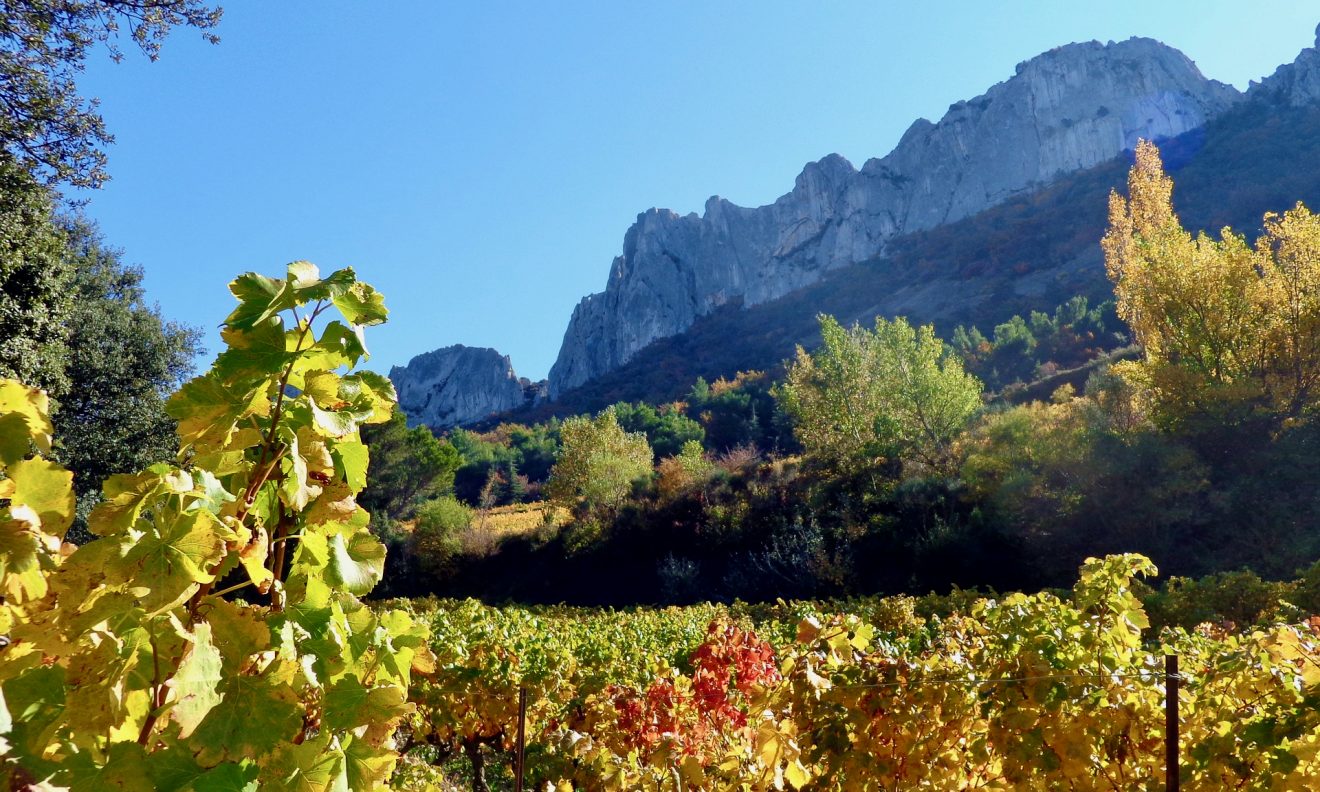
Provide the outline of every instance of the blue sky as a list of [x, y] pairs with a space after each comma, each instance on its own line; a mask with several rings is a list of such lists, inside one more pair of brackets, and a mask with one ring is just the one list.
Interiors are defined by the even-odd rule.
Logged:
[[212, 354], [218, 345], [216, 328], [232, 305], [224, 284], [241, 271], [279, 272], [289, 259], [310, 259], [326, 270], [348, 265], [386, 294], [393, 318], [370, 335], [374, 368], [384, 371], [422, 352], [451, 343], [496, 347], [527, 377], [542, 378], [555, 358], [572, 308], [586, 293], [599, 291], [631, 221], [650, 206], [697, 212], [713, 193], [745, 205], [764, 205], [789, 189], [803, 164], [837, 151], [856, 164], [888, 152], [915, 117], [939, 118], [949, 106], [1011, 76], [1016, 64], [1058, 44], [1150, 36], [1183, 50], [1207, 76], [1244, 88], [1313, 43], [1320, 6], [1301, 0], [1273, 3], [1206, 0], [1084, 3], [927, 0], [923, 2], [558, 2], [335, 2], [234, 0], [226, 3], [220, 45], [211, 47], [189, 30], [175, 32], [157, 64], [133, 57], [116, 66], [97, 53], [84, 76], [84, 92], [97, 96], [117, 143], [109, 149], [111, 181], [103, 190], [80, 195], [110, 241], [146, 270], [148, 291], [166, 316], [204, 327]]

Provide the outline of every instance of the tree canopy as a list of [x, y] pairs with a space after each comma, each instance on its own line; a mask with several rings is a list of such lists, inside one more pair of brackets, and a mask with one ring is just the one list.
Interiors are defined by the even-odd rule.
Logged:
[[197, 28], [209, 42], [219, 41], [212, 32], [218, 25], [223, 11], [201, 0], [5, 0], [0, 28], [0, 146], [6, 155], [34, 174], [80, 186], [97, 187], [106, 179], [104, 145], [114, 141], [97, 109], [97, 101], [80, 96], [75, 79], [82, 70], [90, 48], [97, 43], [106, 45], [112, 58], [121, 60], [120, 35], [153, 61], [172, 28], [181, 25]]
[[1128, 179], [1128, 198], [1111, 193], [1109, 228], [1103, 241], [1107, 269], [1115, 285], [1119, 312], [1146, 353], [1143, 360], [1118, 364], [1117, 370], [1146, 393], [1156, 418], [1166, 426], [1209, 416], [1218, 421], [1262, 413], [1279, 422], [1294, 419], [1314, 406], [1320, 381], [1320, 219], [1300, 203], [1282, 215], [1270, 213], [1264, 217], [1264, 232], [1252, 246], [1243, 236], [1225, 227], [1217, 239], [1203, 233], [1193, 236], [1182, 225], [1172, 207], [1173, 182], [1164, 172], [1157, 147], [1142, 141]]
[[879, 316], [872, 331], [856, 325], [846, 329], [831, 316], [820, 316], [822, 345], [811, 354], [800, 347], [778, 393], [785, 410], [795, 417], [797, 437], [808, 452], [833, 463], [896, 460], [943, 468], [953, 439], [980, 405], [981, 382], [963, 370], [963, 364], [936, 335], [931, 324], [914, 328], [902, 317], [889, 321]]
[[388, 422], [364, 428], [363, 438], [370, 448], [373, 476], [358, 500], [366, 509], [379, 517], [395, 520], [408, 518], [423, 501], [452, 492], [456, 472], [463, 462], [463, 458], [453, 444], [436, 438], [426, 426], [408, 428], [403, 411], [396, 411]]
[[0, 377], [11, 377], [44, 389], [57, 398], [65, 392], [68, 383], [64, 368], [67, 355], [68, 319], [72, 305], [69, 287], [73, 275], [64, 256], [65, 237], [52, 217], [52, 195], [20, 166], [0, 154]]
[[650, 473], [652, 466], [652, 451], [643, 433], [628, 433], [621, 427], [613, 409], [607, 409], [594, 418], [579, 416], [564, 420], [561, 429], [562, 448], [548, 482], [548, 491], [552, 500], [571, 506], [576, 504], [579, 498], [590, 508], [615, 509], [629, 493], [633, 481]]
[[701, 425], [670, 405], [657, 408], [645, 403], [634, 403], [620, 402], [613, 407], [618, 422], [625, 431], [644, 433], [658, 458], [679, 454], [687, 442], [694, 441], [700, 443], [705, 437], [705, 431]]

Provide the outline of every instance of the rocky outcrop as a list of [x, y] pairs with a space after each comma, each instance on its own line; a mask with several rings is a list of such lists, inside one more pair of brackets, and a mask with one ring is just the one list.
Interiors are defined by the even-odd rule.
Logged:
[[1320, 25], [1316, 30], [1315, 46], [1303, 50], [1293, 63], [1281, 65], [1274, 74], [1258, 83], [1253, 82], [1248, 91], [1249, 96], [1292, 106], [1299, 107], [1320, 101]]
[[475, 422], [494, 414], [517, 408], [543, 395], [543, 384], [533, 384], [515, 374], [509, 358], [490, 348], [478, 348], [454, 345], [416, 356], [404, 367], [393, 367], [389, 376], [397, 391], [399, 404], [407, 416], [410, 426], [423, 425], [438, 429]]
[[1060, 47], [1017, 66], [1016, 75], [977, 98], [955, 104], [938, 123], [918, 119], [888, 156], [867, 161], [860, 170], [836, 154], [807, 165], [791, 191], [766, 207], [744, 208], [714, 196], [701, 216], [654, 209], [641, 214], [625, 235], [622, 254], [613, 261], [605, 291], [588, 297], [576, 307], [548, 381], [550, 399], [624, 363], [653, 341], [682, 332], [697, 318], [730, 301], [755, 306], [817, 281], [825, 272], [877, 256], [894, 235], [929, 228], [967, 216], [1050, 182], [1058, 175], [1099, 164], [1134, 146], [1138, 138], [1167, 138], [1198, 127], [1241, 98], [1234, 88], [1203, 77], [1188, 57], [1156, 41], [1136, 38], [1116, 44], [1084, 43]]

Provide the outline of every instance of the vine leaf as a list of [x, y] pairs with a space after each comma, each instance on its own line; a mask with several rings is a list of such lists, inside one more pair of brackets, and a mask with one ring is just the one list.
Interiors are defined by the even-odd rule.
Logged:
[[46, 595], [47, 585], [41, 563], [43, 556], [40, 533], [35, 526], [35, 515], [29, 515], [30, 519], [0, 519], [0, 596], [18, 603], [40, 599]]
[[277, 790], [281, 792], [348, 792], [363, 788], [349, 786], [344, 754], [327, 734], [314, 740], [310, 740], [300, 745], [288, 744], [281, 745], [263, 770], [263, 789]]
[[55, 463], [37, 458], [17, 462], [7, 469], [6, 474], [13, 483], [10, 506], [28, 506], [40, 520], [40, 527], [43, 531], [62, 537], [74, 517], [75, 500], [72, 489], [73, 474]]
[[[4, 379], [0, 381], [0, 413], [13, 417], [1, 427], [6, 438], [3, 448], [5, 455], [0, 461], [8, 465], [28, 454], [27, 442], [33, 443], [40, 454], [49, 454], [51, 450], [51, 438], [53, 434], [53, 426], [49, 417], [49, 400], [45, 392], [36, 388], [30, 388], [15, 380]], [[15, 434], [21, 424], [23, 434]]]
[[397, 685], [365, 686], [354, 675], [350, 674], [337, 681], [325, 695], [325, 725], [332, 729], [348, 731], [362, 726], [385, 723], [397, 720], [411, 711], [412, 707], [407, 703], [405, 691]]
[[201, 764], [215, 764], [225, 760], [239, 761], [245, 758], [263, 759], [278, 747], [291, 741], [301, 726], [303, 709], [294, 690], [288, 684], [274, 684], [264, 677], [247, 675], [226, 675], [219, 689], [222, 701], [208, 712], [189, 739]]
[[332, 302], [350, 324], [364, 326], [380, 324], [387, 320], [388, 311], [384, 304], [383, 296], [368, 284], [357, 281], [340, 294], [332, 298]]
[[221, 700], [217, 688], [222, 678], [222, 660], [220, 652], [213, 643], [211, 624], [200, 621], [193, 629], [191, 645], [170, 683], [175, 695], [175, 702], [171, 712], [172, 718], [180, 724], [180, 739], [189, 737], [206, 716]]
[[356, 532], [346, 542], [343, 534], [337, 533], [329, 537], [329, 556], [326, 572], [327, 580], [333, 585], [341, 585], [355, 595], [366, 594], [379, 582], [384, 572], [385, 546], [368, 533]]
[[224, 556], [227, 541], [233, 538], [233, 533], [208, 512], [172, 513], [163, 509], [149, 530], [143, 533], [128, 551], [124, 559], [128, 579], [150, 590], [143, 598], [143, 607], [152, 613], [179, 605], [194, 592], [199, 584], [214, 581], [214, 575], [206, 569], [207, 565]]
[[396, 762], [396, 755], [391, 751], [371, 745], [368, 741], [349, 737], [343, 751], [348, 787], [353, 790], [368, 790], [385, 789]]

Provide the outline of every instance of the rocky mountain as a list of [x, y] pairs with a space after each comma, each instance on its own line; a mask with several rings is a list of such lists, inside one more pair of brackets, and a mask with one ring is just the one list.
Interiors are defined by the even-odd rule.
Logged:
[[[817, 282], [825, 273], [879, 256], [894, 237], [956, 221], [1053, 182], [1059, 175], [1095, 166], [1132, 147], [1138, 138], [1165, 139], [1199, 127], [1241, 99], [1235, 88], [1205, 78], [1185, 55], [1156, 41], [1138, 38], [1116, 43], [1091, 42], [1062, 46], [1019, 65], [1015, 75], [974, 99], [954, 104], [938, 123], [918, 119], [886, 157], [869, 160], [858, 170], [841, 156], [831, 155], [804, 168], [792, 191], [767, 206], [746, 209], [714, 196], [701, 216], [654, 209], [643, 213], [625, 235], [622, 254], [614, 260], [604, 292], [586, 297], [575, 309], [549, 380], [550, 399], [624, 364], [649, 344], [684, 331], [698, 319], [729, 303], [756, 306]], [[1301, 91], [1306, 83], [1294, 75], [1287, 90]]]
[[[914, 322], [931, 323], [947, 338], [959, 324], [976, 326], [987, 335], [1012, 315], [1052, 309], [1076, 295], [1086, 296], [1095, 305], [1114, 297], [1098, 243], [1107, 225], [1107, 195], [1123, 187], [1132, 161], [1127, 153], [1088, 169], [1063, 176], [1043, 189], [1011, 198], [998, 205], [961, 220], [893, 238], [883, 256], [828, 272], [817, 282], [768, 302], [749, 307], [731, 303], [701, 317], [682, 333], [652, 342], [623, 365], [551, 400], [498, 418], [523, 424], [596, 411], [621, 400], [661, 404], [686, 398], [696, 378], [733, 378], [738, 371], [765, 370], [778, 377], [777, 367], [792, 356], [796, 344], [811, 348], [819, 343], [817, 315], [826, 312], [845, 324], [870, 324], [876, 316], [905, 316]], [[1161, 154], [1175, 182], [1174, 204], [1186, 227], [1216, 235], [1226, 225], [1252, 237], [1259, 233], [1264, 213], [1287, 210], [1297, 202], [1320, 208], [1320, 102], [1294, 106], [1285, 95], [1251, 92], [1249, 98], [1199, 128], [1161, 142]]]
[[1251, 96], [1297, 107], [1313, 104], [1320, 100], [1320, 24], [1316, 30], [1316, 41], [1314, 46], [1303, 50], [1294, 62], [1281, 65], [1274, 74], [1259, 83], [1253, 82], [1248, 92]]
[[[1077, 293], [1104, 299], [1110, 293], [1096, 244], [1105, 222], [1105, 194], [1123, 181], [1129, 162], [1124, 155], [1140, 136], [1161, 140], [1167, 166], [1177, 175], [1179, 210], [1192, 227], [1216, 230], [1228, 224], [1251, 233], [1264, 211], [1284, 210], [1298, 200], [1320, 206], [1320, 27], [1316, 43], [1243, 94], [1204, 77], [1184, 55], [1151, 39], [1067, 45], [1019, 65], [1014, 76], [971, 101], [955, 103], [938, 123], [917, 120], [890, 154], [857, 168], [835, 154], [805, 167], [792, 191], [766, 207], [742, 208], [715, 196], [700, 215], [651, 209], [629, 229], [603, 292], [585, 298], [574, 312], [549, 382], [533, 385], [514, 376], [506, 359], [489, 349], [487, 363], [447, 375], [410, 373], [425, 355], [394, 374], [411, 421], [439, 427], [481, 421], [519, 397], [510, 419], [527, 421], [597, 409], [619, 400], [679, 399], [696, 376], [728, 376], [741, 369], [774, 366], [798, 344], [814, 344], [815, 315], [824, 310], [848, 322], [900, 314], [944, 328], [969, 322], [988, 330], [1013, 313], [1047, 309]], [[523, 384], [521, 398], [508, 384]]]
[[443, 428], [469, 423], [532, 403], [543, 393], [542, 386], [517, 377], [508, 358], [493, 349], [454, 345], [416, 356], [404, 367], [393, 367], [389, 375], [397, 391], [399, 404], [407, 415], [409, 424]]

